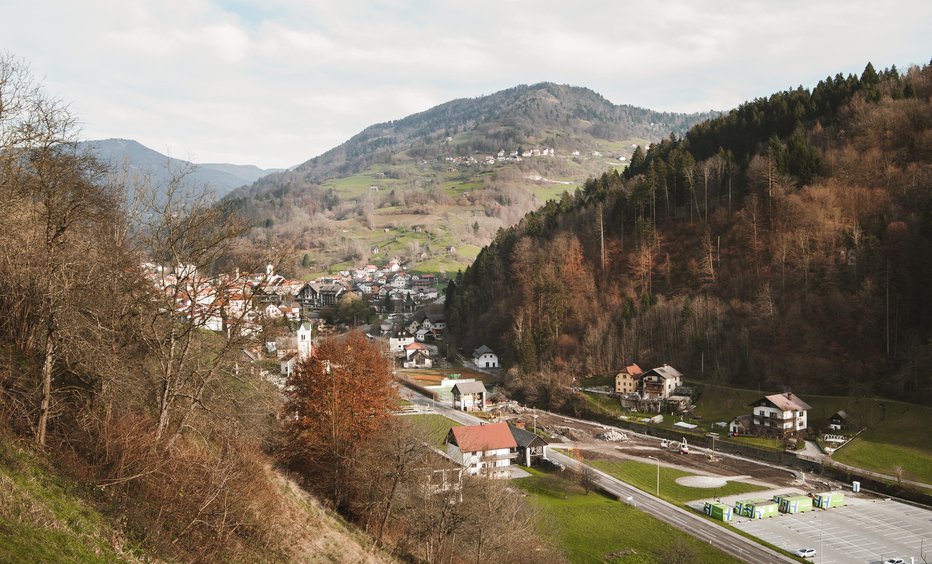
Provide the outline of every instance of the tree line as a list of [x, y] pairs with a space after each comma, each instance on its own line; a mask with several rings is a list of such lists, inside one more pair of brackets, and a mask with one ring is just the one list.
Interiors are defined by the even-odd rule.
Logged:
[[726, 115], [695, 126], [687, 134], [637, 149], [624, 172], [610, 171], [524, 217], [514, 228], [501, 230], [470, 267], [458, 275], [448, 293], [447, 314], [451, 336], [465, 349], [484, 342], [500, 349], [523, 390], [536, 374], [608, 374], [630, 361], [677, 364], [693, 377], [745, 386], [792, 387], [800, 391], [883, 395], [914, 399], [927, 393], [930, 321], [924, 280], [929, 268], [929, 120], [930, 66], [912, 67], [902, 74], [894, 68], [878, 72], [869, 64], [861, 75], [828, 77], [812, 90], [797, 88], [744, 104]]

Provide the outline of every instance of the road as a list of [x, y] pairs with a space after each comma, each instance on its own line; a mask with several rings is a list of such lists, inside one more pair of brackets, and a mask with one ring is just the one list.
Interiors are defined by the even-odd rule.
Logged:
[[[598, 486], [619, 499], [695, 537], [704, 542], [708, 542], [724, 552], [744, 561], [756, 564], [794, 562], [796, 561], [707, 520], [702, 517], [659, 499], [590, 466], [591, 470], [596, 474]], [[464, 425], [472, 425], [482, 423], [481, 419], [464, 412], [458, 411], [449, 406], [402, 387], [401, 396], [419, 406], [431, 408], [437, 412]], [[551, 449], [549, 457], [569, 468], [577, 469], [585, 464]]]

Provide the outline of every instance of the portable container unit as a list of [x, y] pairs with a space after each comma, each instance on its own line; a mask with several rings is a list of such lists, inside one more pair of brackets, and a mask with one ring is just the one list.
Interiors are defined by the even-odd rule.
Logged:
[[799, 513], [813, 510], [813, 499], [804, 495], [795, 495], [782, 497], [779, 504], [779, 510], [784, 513]]
[[756, 500], [754, 501], [745, 501], [741, 502], [741, 515], [747, 517], [758, 519], [770, 517], [777, 515], [779, 507], [777, 503], [771, 500]]
[[732, 518], [732, 508], [722, 503], [706, 502], [704, 506], [704, 513], [715, 519], [723, 521], [730, 521]]
[[826, 492], [815, 495], [814, 502], [814, 506], [824, 509], [839, 507], [844, 505], [844, 492], [836, 491]]

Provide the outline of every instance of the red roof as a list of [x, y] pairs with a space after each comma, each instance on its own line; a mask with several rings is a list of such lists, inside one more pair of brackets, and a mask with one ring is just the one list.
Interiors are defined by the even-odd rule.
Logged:
[[643, 374], [644, 371], [637, 364], [633, 364], [626, 367], [624, 371], [631, 375], [638, 375]]
[[421, 343], [417, 342], [412, 343], [404, 346], [403, 348], [406, 350], [426, 350], [427, 348], [426, 346]]
[[501, 422], [483, 425], [461, 426], [451, 428], [456, 444], [462, 452], [475, 452], [509, 448], [516, 448], [517, 444], [506, 422]]

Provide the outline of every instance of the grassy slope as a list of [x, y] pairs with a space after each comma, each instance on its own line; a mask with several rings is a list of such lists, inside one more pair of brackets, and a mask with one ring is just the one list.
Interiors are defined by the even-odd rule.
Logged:
[[563, 489], [538, 470], [531, 469], [532, 477], [516, 480], [515, 483], [529, 493], [529, 500], [540, 513], [541, 533], [552, 538], [570, 562], [600, 562], [608, 554], [631, 549], [636, 553], [609, 560], [615, 562], [659, 563], [665, 561], [663, 552], [673, 539], [682, 538], [696, 552], [696, 562], [711, 563], [739, 562], [716, 549], [710, 547], [626, 504], [595, 493], [584, 495], [571, 487], [564, 498]]
[[426, 414], [424, 415], [416, 415], [404, 416], [410, 421], [417, 431], [424, 433], [429, 440], [431, 440], [433, 445], [442, 448], [449, 429], [454, 426], [459, 426], [461, 424], [442, 415], [432, 414]]
[[8, 438], [0, 436], [0, 562], [107, 562], [144, 559], [142, 552], [126, 547], [121, 533], [113, 528], [106, 518], [82, 497], [89, 493], [78, 484], [70, 482], [57, 475], [42, 458]]
[[[32, 450], [0, 434], [0, 563], [53, 562], [76, 563], [158, 561], [159, 557], [130, 544], [122, 531], [94, 507], [88, 486], [64, 478]], [[294, 523], [282, 548], [288, 556], [280, 552], [263, 552], [264, 547], [255, 547], [255, 554], [268, 561], [335, 562], [339, 561], [370, 562], [392, 561], [391, 557], [371, 548], [371, 539], [333, 513], [322, 508], [318, 502], [289, 479], [269, 470], [269, 479], [279, 483], [282, 496], [281, 510]]]

